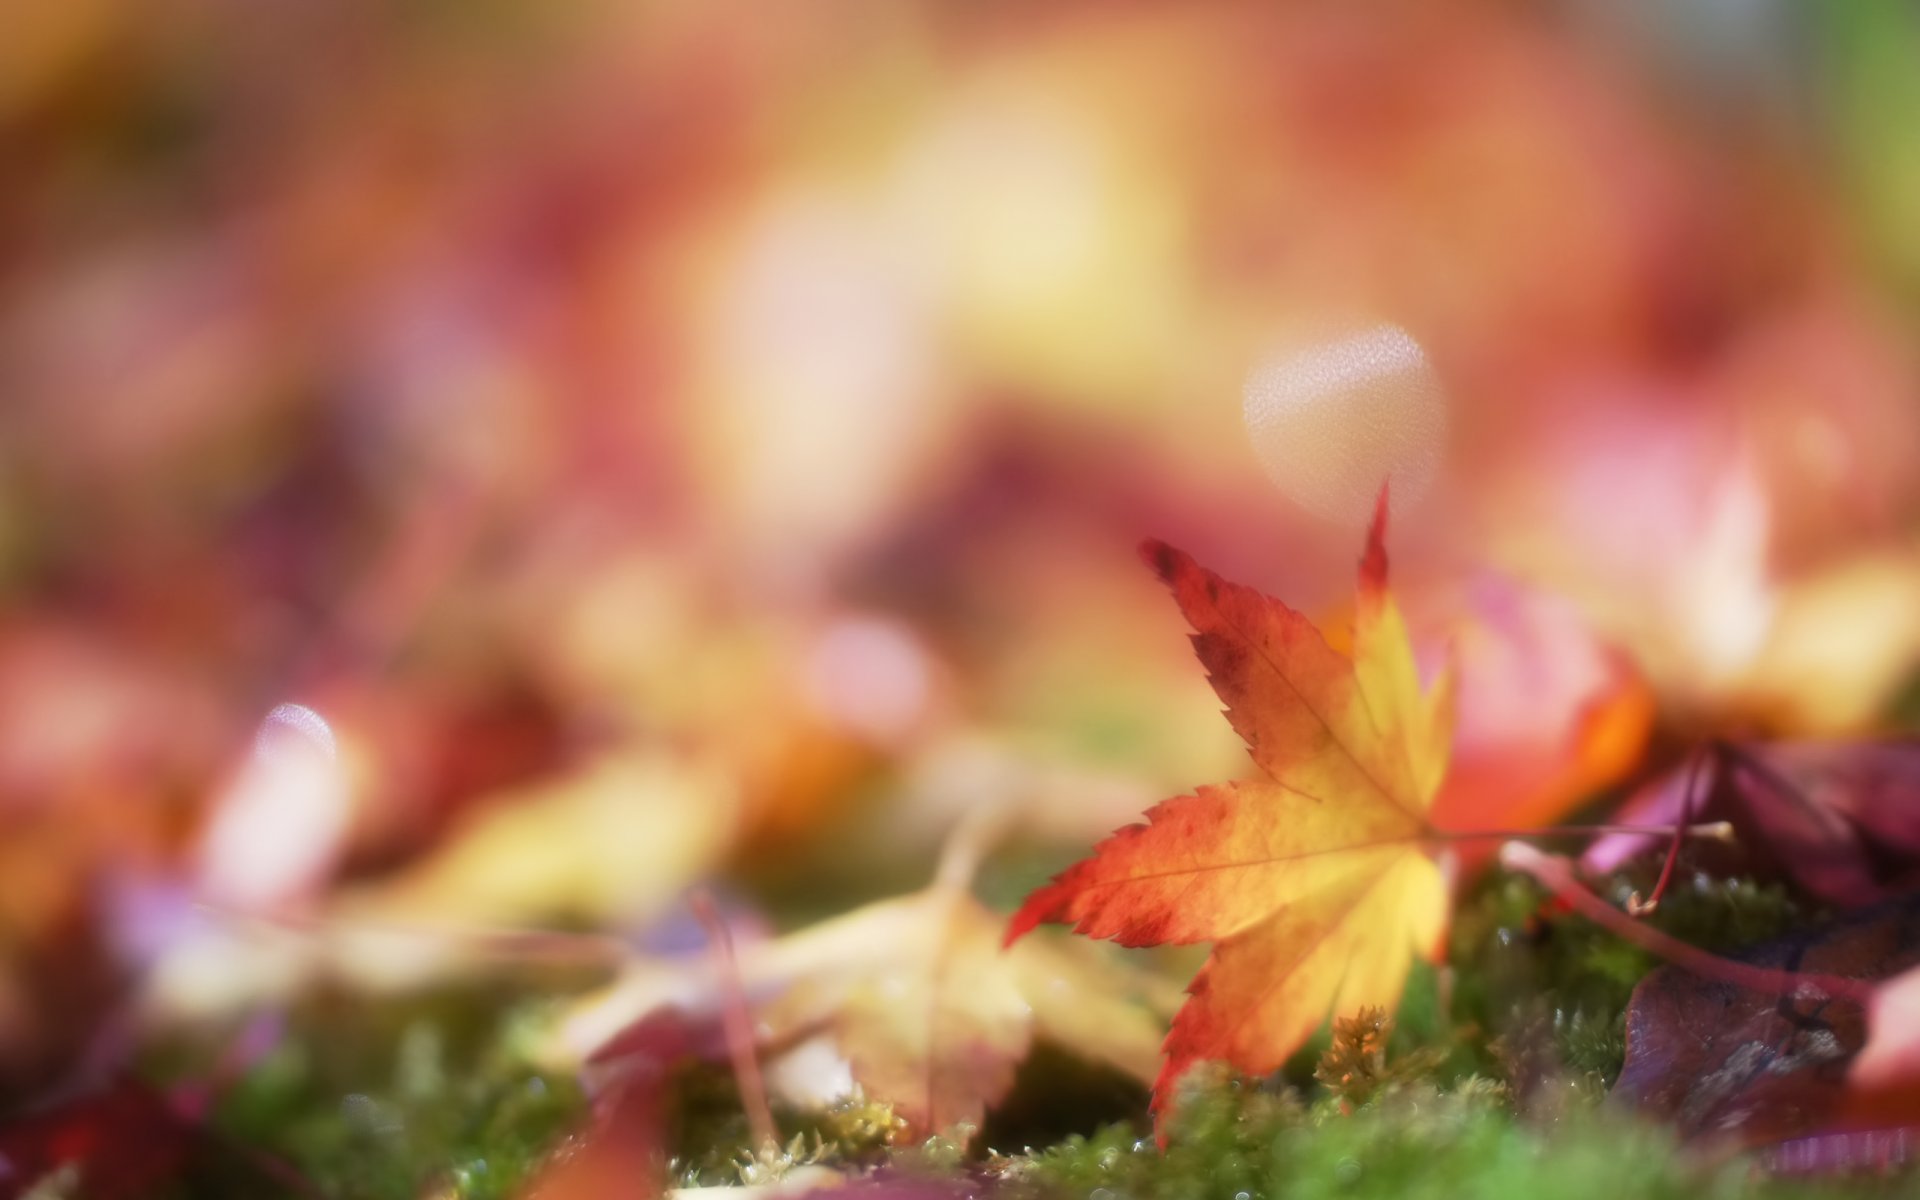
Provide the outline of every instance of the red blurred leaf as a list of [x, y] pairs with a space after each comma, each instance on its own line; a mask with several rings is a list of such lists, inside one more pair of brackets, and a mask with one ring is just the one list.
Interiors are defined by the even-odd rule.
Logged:
[[177, 1189], [192, 1194], [197, 1173], [223, 1163], [222, 1178], [245, 1179], [251, 1194], [263, 1196], [308, 1196], [312, 1189], [285, 1165], [224, 1142], [193, 1115], [189, 1106], [138, 1081], [126, 1079], [0, 1124], [0, 1198], [42, 1194], [85, 1196], [92, 1200], [131, 1200]]
[[663, 1095], [657, 1079], [642, 1073], [616, 1078], [595, 1097], [588, 1121], [559, 1147], [523, 1194], [524, 1200], [655, 1200], [665, 1194], [666, 1158], [660, 1139]]
[[185, 1165], [196, 1131], [173, 1112], [161, 1095], [139, 1083], [123, 1082], [107, 1090], [64, 1103], [16, 1120], [0, 1130], [0, 1195], [21, 1195], [55, 1172], [69, 1171], [86, 1195], [142, 1195], [175, 1178]]
[[523, 1195], [526, 1200], [654, 1200], [665, 1192], [666, 1156], [662, 1143], [669, 1075], [686, 1061], [724, 1061], [726, 1054], [724, 1034], [717, 1018], [694, 1014], [677, 1007], [661, 1007], [627, 1027], [590, 1057], [581, 1074], [593, 1100], [586, 1121], [559, 1146]]

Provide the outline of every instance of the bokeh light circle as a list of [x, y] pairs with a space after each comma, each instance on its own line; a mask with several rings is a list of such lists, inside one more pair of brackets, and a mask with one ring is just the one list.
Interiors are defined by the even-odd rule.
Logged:
[[1392, 504], [1397, 510], [1415, 502], [1432, 486], [1443, 458], [1448, 420], [1446, 394], [1422, 347], [1401, 327], [1385, 324], [1313, 341], [1271, 354], [1248, 373], [1243, 390], [1245, 418], [1255, 453], [1269, 477], [1296, 504], [1324, 518], [1350, 525], [1365, 522], [1382, 483], [1391, 480]]

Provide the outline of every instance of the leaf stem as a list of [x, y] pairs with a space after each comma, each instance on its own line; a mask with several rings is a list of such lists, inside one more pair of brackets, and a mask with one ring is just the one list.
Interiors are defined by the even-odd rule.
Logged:
[[957, 892], [968, 889], [985, 857], [1004, 836], [1011, 822], [1011, 807], [1002, 800], [986, 800], [969, 809], [949, 834], [941, 850], [935, 881], [935, 887]]
[[1868, 981], [1838, 976], [1760, 967], [1712, 954], [1631, 917], [1606, 902], [1577, 881], [1566, 858], [1549, 855], [1521, 842], [1509, 842], [1500, 852], [1500, 862], [1508, 869], [1531, 876], [1578, 912], [1619, 937], [1691, 973], [1767, 994], [1792, 994], [1802, 987], [1812, 985], [1830, 996], [1868, 1005], [1874, 989]]
[[1637, 892], [1628, 897], [1627, 912], [1632, 916], [1645, 918], [1656, 911], [1670, 884], [1678, 859], [1686, 823], [1691, 822], [1697, 810], [1695, 788], [1703, 762], [1711, 761], [1713, 773], [1708, 776], [1709, 790], [1713, 786], [1719, 768], [1720, 758], [1714, 749], [1706, 749], [1692, 756], [1683, 783], [1680, 824], [1676, 824], [1661, 871], [1650, 895], [1643, 901]]
[[688, 897], [695, 916], [708, 935], [722, 985], [723, 1001], [722, 1010], [723, 1028], [742, 1103], [757, 1148], [779, 1144], [755, 1050], [755, 1036], [730, 932], [706, 888], [696, 888]]
[[1735, 833], [1730, 822], [1718, 821], [1697, 824], [1645, 826], [1618, 824], [1561, 825], [1536, 829], [1493, 830], [1432, 830], [1427, 836], [1434, 841], [1451, 842], [1494, 840], [1509, 841], [1558, 837], [1594, 837], [1610, 835], [1644, 835], [1664, 837], [1686, 837], [1731, 842]]

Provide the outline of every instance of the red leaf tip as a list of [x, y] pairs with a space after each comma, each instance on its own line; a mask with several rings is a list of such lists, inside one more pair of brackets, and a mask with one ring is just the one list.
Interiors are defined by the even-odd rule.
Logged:
[[1002, 938], [1001, 950], [1007, 949], [1039, 925], [1040, 917], [1027, 908], [1023, 908], [1011, 917]]
[[1163, 583], [1171, 585], [1179, 572], [1181, 561], [1185, 556], [1181, 551], [1158, 539], [1148, 538], [1140, 544], [1140, 555]]
[[1369, 589], [1383, 588], [1386, 582], [1387, 564], [1385, 545], [1389, 514], [1389, 482], [1382, 481], [1361, 562], [1361, 579], [1363, 586]]

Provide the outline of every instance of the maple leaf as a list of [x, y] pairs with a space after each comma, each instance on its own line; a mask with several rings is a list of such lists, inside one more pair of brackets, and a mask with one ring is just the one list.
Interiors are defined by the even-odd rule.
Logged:
[[867, 952], [835, 969], [808, 970], [778, 1001], [760, 1009], [756, 1017], [775, 1043], [812, 1029], [829, 1033], [867, 1095], [889, 1101], [913, 1138], [980, 1124], [985, 1111], [1004, 1097], [1036, 1034], [1048, 1036], [1090, 1060], [1104, 1061], [1145, 1081], [1151, 1076], [1163, 1019], [1128, 995], [1134, 991], [1121, 968], [1088, 960], [1069, 943], [1037, 941], [1009, 958], [1000, 954], [1001, 919], [969, 895], [939, 887], [857, 911], [812, 930], [822, 946], [837, 941], [865, 943]]
[[1009, 945], [1043, 922], [1071, 923], [1077, 932], [1130, 945], [1214, 943], [1171, 1028], [1155, 1090], [1155, 1111], [1165, 1119], [1174, 1083], [1198, 1060], [1219, 1060], [1250, 1074], [1274, 1071], [1330, 1014], [1396, 1008], [1414, 953], [1437, 954], [1447, 912], [1446, 881], [1422, 847], [1433, 833], [1426, 816], [1447, 764], [1452, 706], [1449, 682], [1422, 693], [1404, 624], [1387, 587], [1383, 491], [1362, 561], [1349, 656], [1335, 649], [1310, 621], [1274, 598], [1222, 579], [1167, 545], [1149, 541], [1142, 550], [1193, 625], [1195, 650], [1264, 777], [1213, 786], [1163, 802], [1028, 898], [1008, 927]]

